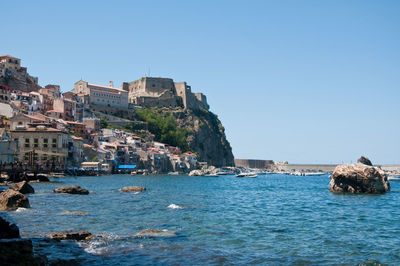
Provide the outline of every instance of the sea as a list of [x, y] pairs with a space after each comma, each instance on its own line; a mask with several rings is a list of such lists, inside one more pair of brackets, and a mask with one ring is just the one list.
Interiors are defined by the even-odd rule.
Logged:
[[[54, 178], [48, 183], [32, 183], [36, 193], [28, 196], [32, 208], [0, 213], [19, 225], [22, 237], [33, 239], [35, 252], [47, 256], [50, 261], [67, 261], [78, 264], [87, 265], [251, 265], [376, 265], [383, 264], [400, 265], [400, 182], [391, 182], [392, 191], [381, 195], [366, 195], [334, 194], [328, 191], [329, 175], [307, 177], [273, 174], [260, 175], [256, 178], [237, 178], [232, 175], [213, 177], [199, 177], [164, 175], [144, 176], [114, 175], [94, 177], [76, 177]], [[43, 236], [51, 231], [86, 230], [100, 237], [85, 241], [50, 241]], [[90, 191], [89, 195], [56, 194], [52, 191], [60, 185], [78, 185]], [[147, 237], [138, 237], [134, 235], [145, 229], [155, 229], [167, 232], [169, 236]], [[120, 192], [120, 188], [133, 185], [146, 187], [146, 191], [137, 194]]]

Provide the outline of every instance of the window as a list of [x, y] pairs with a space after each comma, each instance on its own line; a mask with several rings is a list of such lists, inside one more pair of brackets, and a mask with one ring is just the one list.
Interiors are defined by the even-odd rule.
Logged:
[[48, 157], [47, 154], [43, 154], [42, 156], [42, 160], [45, 161], [49, 158]]
[[57, 139], [53, 138], [52, 141], [52, 147], [55, 148], [57, 147]]
[[30, 147], [30, 140], [31, 139], [27, 138], [25, 140], [25, 146], [26, 148]]
[[46, 148], [48, 147], [48, 140], [46, 137], [43, 141], [43, 147]]
[[29, 153], [25, 153], [24, 158], [24, 160], [29, 160]]
[[34, 141], [34, 147], [38, 147], [38, 142], [39, 142], [38, 138], [35, 138]]

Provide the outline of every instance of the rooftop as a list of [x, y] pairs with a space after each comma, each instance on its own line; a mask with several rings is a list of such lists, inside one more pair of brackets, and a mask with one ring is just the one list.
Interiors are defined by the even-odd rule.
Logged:
[[106, 86], [99, 85], [90, 83], [88, 83], [88, 86], [103, 88], [114, 90], [116, 90], [122, 92], [126, 92], [125, 90], [118, 88]]
[[20, 58], [18, 58], [8, 55], [1, 55], [0, 58], [5, 58], [16, 59], [20, 60]]

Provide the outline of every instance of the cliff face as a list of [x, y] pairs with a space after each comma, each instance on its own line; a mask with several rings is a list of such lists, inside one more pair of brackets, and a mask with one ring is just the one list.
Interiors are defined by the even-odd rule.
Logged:
[[211, 112], [204, 109], [193, 110], [178, 108], [155, 108], [151, 109], [137, 110], [136, 118], [147, 123], [147, 127], [150, 133], [154, 134], [154, 139], [171, 145], [181, 147], [182, 151], [189, 150], [194, 152], [199, 156], [198, 160], [217, 167], [234, 165], [234, 159], [230, 144], [226, 138], [224, 128], [216, 115]]
[[188, 110], [184, 112], [180, 119], [178, 118], [180, 125], [188, 129], [187, 141], [190, 149], [191, 150], [199, 155], [199, 161], [206, 162], [210, 165], [213, 165], [217, 167], [224, 166], [234, 166], [234, 158], [230, 144], [226, 138], [224, 127], [216, 115], [209, 111], [202, 109], [198, 110]]

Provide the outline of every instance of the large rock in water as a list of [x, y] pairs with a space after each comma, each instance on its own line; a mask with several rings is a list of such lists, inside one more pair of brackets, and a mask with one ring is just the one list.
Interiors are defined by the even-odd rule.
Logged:
[[0, 216], [0, 265], [47, 265], [48, 262], [46, 257], [42, 256], [34, 256], [33, 249], [32, 241], [28, 239], [21, 239], [18, 227], [16, 225], [9, 222]]
[[36, 257], [33, 252], [33, 248], [32, 241], [28, 239], [0, 239], [0, 265], [47, 265], [48, 263], [47, 258], [43, 256]]
[[77, 194], [81, 194], [85, 195], [89, 194], [89, 191], [80, 187], [80, 186], [75, 185], [71, 185], [69, 186], [62, 186], [53, 190], [54, 193], [60, 193]]
[[329, 191], [336, 193], [366, 193], [377, 194], [384, 193], [390, 190], [390, 185], [387, 178], [386, 174], [380, 169], [376, 167], [366, 165], [361, 163], [355, 164], [345, 164], [337, 166], [333, 172], [329, 186]]
[[9, 222], [2, 217], [0, 215], [0, 239], [5, 239], [20, 238], [19, 228], [14, 224]]
[[60, 240], [73, 240], [77, 241], [90, 239], [93, 237], [91, 233], [87, 231], [67, 231], [63, 232], [54, 232], [46, 234], [46, 237], [53, 239]]
[[372, 162], [369, 160], [370, 159], [364, 156], [361, 156], [357, 161], [357, 163], [359, 163], [367, 165], [372, 166]]
[[29, 182], [23, 181], [21, 182], [19, 182], [12, 185], [11, 188], [12, 189], [21, 193], [24, 194], [34, 193], [34, 190], [32, 186], [27, 183]]
[[9, 189], [1, 193], [0, 194], [0, 210], [12, 210], [18, 208], [18, 207], [29, 208], [30, 206], [28, 198], [23, 194], [14, 190], [10, 189]]

